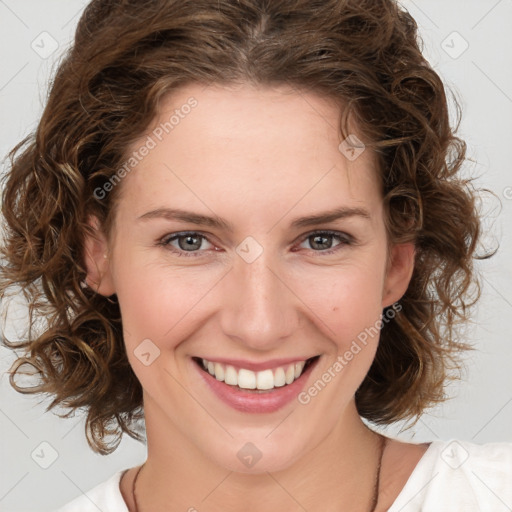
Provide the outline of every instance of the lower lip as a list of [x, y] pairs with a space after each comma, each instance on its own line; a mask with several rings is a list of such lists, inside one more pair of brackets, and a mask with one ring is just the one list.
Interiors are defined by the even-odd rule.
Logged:
[[269, 390], [265, 392], [246, 392], [238, 390], [237, 388], [218, 380], [209, 373], [201, 369], [196, 362], [192, 361], [192, 363], [206, 383], [218, 398], [231, 407], [239, 411], [253, 413], [269, 413], [277, 411], [296, 398], [305, 386], [308, 377], [318, 362], [318, 358], [291, 384]]

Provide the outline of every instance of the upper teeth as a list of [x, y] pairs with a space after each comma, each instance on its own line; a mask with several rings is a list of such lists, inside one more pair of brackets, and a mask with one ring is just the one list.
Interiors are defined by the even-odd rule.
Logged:
[[252, 389], [267, 390], [293, 383], [295, 379], [299, 378], [304, 368], [306, 361], [302, 361], [273, 369], [269, 369], [257, 372], [242, 368], [238, 370], [232, 366], [206, 360], [202, 358], [203, 367], [213, 376], [218, 380], [230, 385], [246, 389]]

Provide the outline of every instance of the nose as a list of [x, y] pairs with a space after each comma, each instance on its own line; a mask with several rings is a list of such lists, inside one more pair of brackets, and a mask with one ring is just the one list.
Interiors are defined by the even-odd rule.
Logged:
[[223, 305], [220, 309], [221, 327], [225, 335], [233, 338], [236, 342], [254, 350], [269, 351], [280, 346], [286, 338], [292, 335], [298, 328], [300, 316], [299, 300], [293, 293], [293, 287], [287, 280], [281, 267], [271, 260], [269, 253], [265, 250], [262, 255], [250, 264], [241, 258], [237, 258], [231, 271], [226, 277], [227, 281], [223, 290]]

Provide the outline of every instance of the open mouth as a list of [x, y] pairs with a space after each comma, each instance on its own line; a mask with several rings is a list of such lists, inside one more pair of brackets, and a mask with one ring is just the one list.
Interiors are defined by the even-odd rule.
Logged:
[[192, 358], [202, 371], [208, 373], [218, 381], [223, 382], [235, 390], [247, 392], [259, 393], [263, 393], [288, 386], [301, 377], [306, 371], [311, 366], [321, 357], [317, 355], [306, 360], [275, 367], [261, 371], [253, 371], [243, 368], [236, 368], [231, 365], [210, 361], [196, 357]]

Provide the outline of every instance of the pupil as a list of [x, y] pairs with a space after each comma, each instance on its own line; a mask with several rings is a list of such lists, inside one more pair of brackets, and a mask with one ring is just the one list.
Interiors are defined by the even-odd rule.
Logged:
[[[182, 237], [180, 240], [180, 248], [185, 250], [192, 249], [197, 249], [200, 247], [201, 243], [198, 237], [197, 237], [189, 235]], [[181, 241], [184, 237], [185, 241], [186, 239], [185, 246], [181, 245]], [[196, 240], [195, 244], [194, 240]]]
[[[329, 248], [329, 238], [326, 237], [321, 235], [315, 235], [313, 239], [314, 241], [314, 245], [322, 245], [325, 247], [319, 247], [323, 249], [328, 248]], [[324, 240], [324, 242], [317, 243], [317, 240]]]

